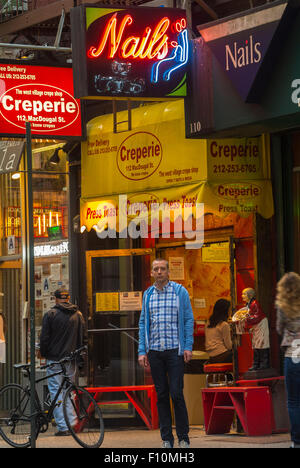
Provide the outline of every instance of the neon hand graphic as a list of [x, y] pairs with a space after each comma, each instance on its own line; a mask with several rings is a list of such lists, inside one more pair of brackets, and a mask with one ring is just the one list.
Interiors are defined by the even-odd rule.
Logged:
[[[154, 64], [151, 71], [151, 82], [156, 83], [159, 81], [160, 75], [162, 73], [162, 79], [165, 81], [169, 81], [172, 73], [176, 70], [180, 69], [187, 63], [189, 54], [189, 49], [188, 34], [187, 29], [183, 29], [178, 36], [178, 42], [176, 46], [173, 51], [172, 55], [169, 57], [159, 61]], [[166, 71], [160, 73], [161, 65], [168, 62], [173, 62], [173, 65], [169, 68]]]

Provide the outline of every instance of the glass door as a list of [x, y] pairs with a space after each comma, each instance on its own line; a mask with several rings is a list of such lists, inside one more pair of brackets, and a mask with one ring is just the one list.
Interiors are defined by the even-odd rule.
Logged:
[[[138, 340], [138, 325], [142, 304], [142, 293], [151, 285], [151, 262], [154, 258], [154, 251], [150, 249], [124, 249], [122, 250], [88, 251], [86, 255], [87, 267], [87, 287], [89, 307], [89, 385], [105, 387], [140, 385], [145, 384], [145, 374], [143, 369], [138, 366], [137, 358]], [[119, 401], [122, 394], [112, 393], [104, 393], [103, 397], [108, 401], [116, 400], [116, 404], [109, 404], [102, 407], [104, 413], [107, 417], [134, 416], [134, 411], [130, 404], [124, 404]]]

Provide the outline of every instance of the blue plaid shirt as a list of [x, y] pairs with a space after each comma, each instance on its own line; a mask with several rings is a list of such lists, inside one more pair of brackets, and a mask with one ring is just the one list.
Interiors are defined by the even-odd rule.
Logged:
[[179, 347], [178, 324], [178, 320], [179, 300], [171, 283], [169, 282], [161, 291], [155, 287], [149, 303], [150, 321], [150, 344], [149, 349], [159, 351], [163, 351], [169, 349], [174, 349]]

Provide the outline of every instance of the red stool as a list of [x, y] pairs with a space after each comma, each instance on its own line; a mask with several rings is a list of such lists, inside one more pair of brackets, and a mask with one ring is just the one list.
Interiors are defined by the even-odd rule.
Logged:
[[208, 364], [204, 365], [204, 372], [206, 375], [206, 388], [213, 387], [218, 387], [229, 386], [234, 384], [233, 368], [233, 363], [215, 363], [213, 364]]

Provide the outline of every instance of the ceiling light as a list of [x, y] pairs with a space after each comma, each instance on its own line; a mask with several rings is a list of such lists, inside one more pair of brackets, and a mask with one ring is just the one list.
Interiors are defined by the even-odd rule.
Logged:
[[54, 153], [49, 160], [49, 163], [53, 165], [55, 165], [59, 164], [60, 160], [60, 158], [58, 154], [60, 149], [61, 148], [56, 148]]

